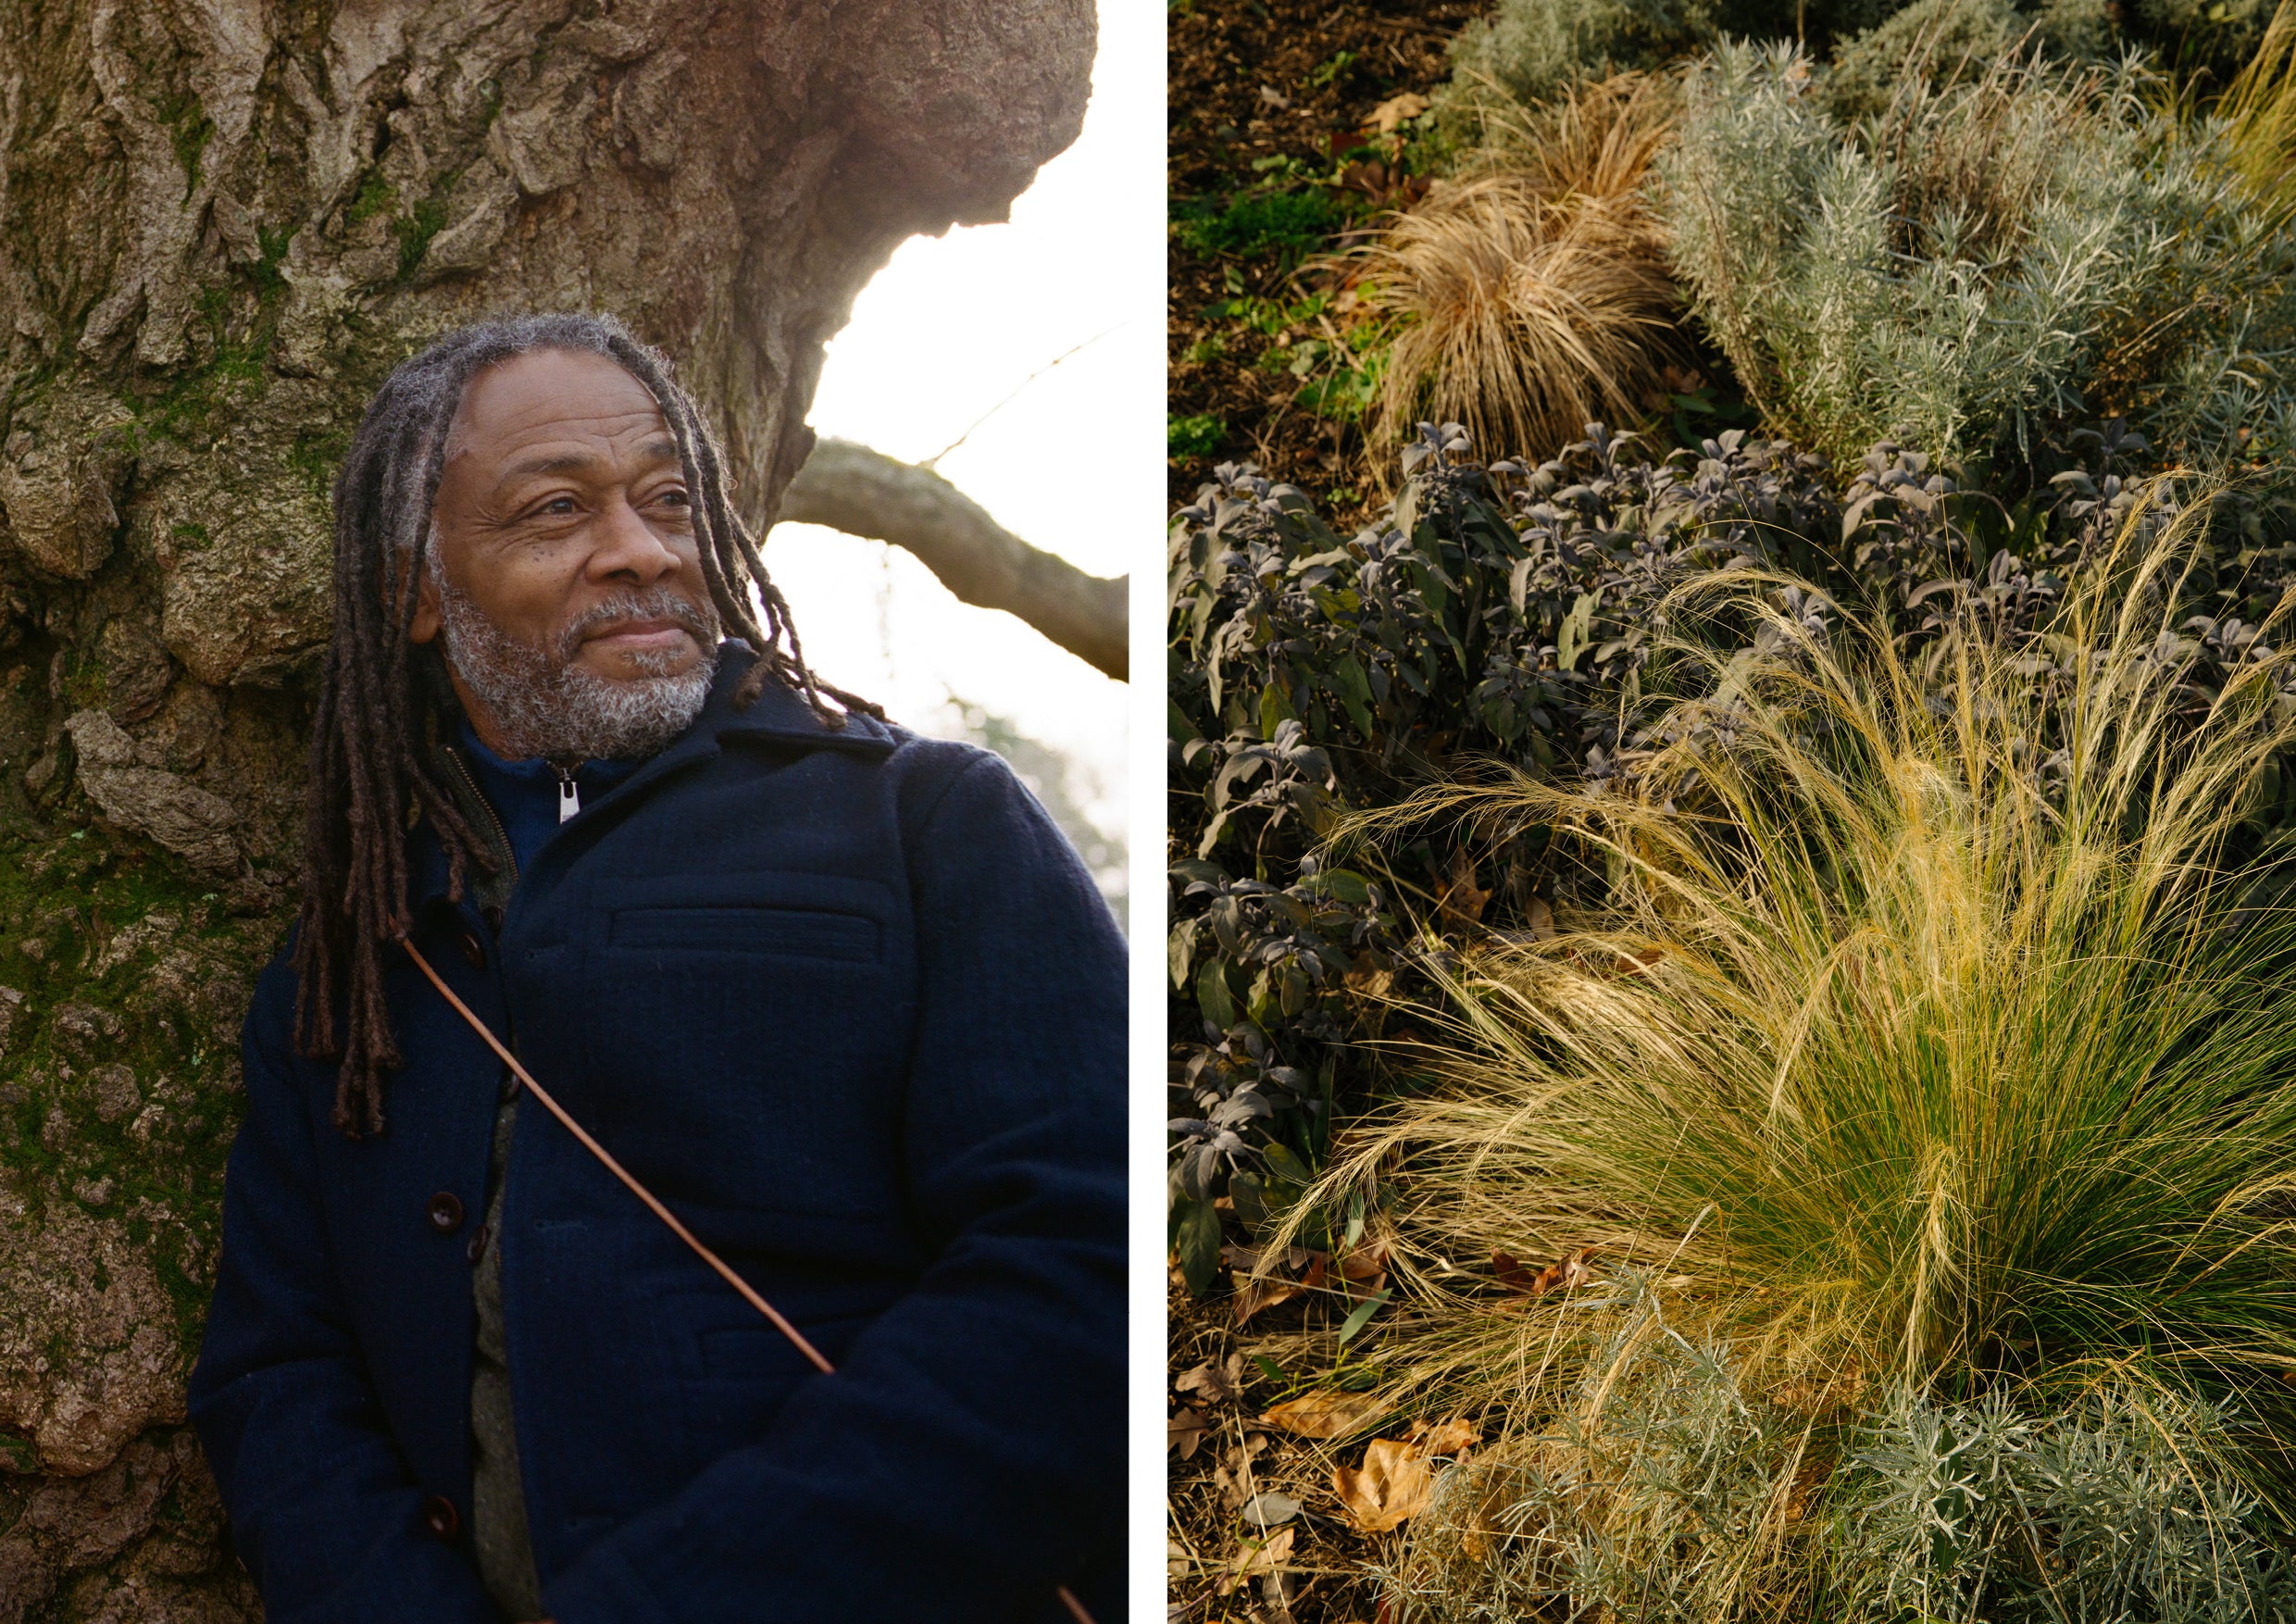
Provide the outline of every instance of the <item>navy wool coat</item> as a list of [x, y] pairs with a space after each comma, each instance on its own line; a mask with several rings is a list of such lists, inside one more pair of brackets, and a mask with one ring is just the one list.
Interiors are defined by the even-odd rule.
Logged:
[[[518, 881], [496, 934], [473, 903], [448, 901], [442, 852], [426, 823], [411, 835], [417, 944], [454, 989], [593, 1135], [839, 1367], [821, 1375], [531, 1101], [519, 1109], [506, 1170], [501, 1244], [507, 1343], [526, 1506], [547, 1610], [562, 1624], [1058, 1619], [1064, 1582], [1106, 1624], [1121, 1615], [1124, 944], [1073, 850], [996, 756], [857, 718], [832, 731], [777, 685], [742, 714], [729, 700], [748, 652], [730, 643], [707, 706], [684, 736], [555, 835]], [[355, 1142], [330, 1126], [336, 1068], [293, 1054], [293, 976], [282, 955], [263, 976], [244, 1031], [247, 1117], [229, 1163], [220, 1269], [190, 1406], [271, 1623], [497, 1624], [469, 1550], [473, 1232], [481, 1220], [501, 1065], [407, 961], [391, 970], [388, 996], [408, 1065], [390, 1081], [385, 1132]]]

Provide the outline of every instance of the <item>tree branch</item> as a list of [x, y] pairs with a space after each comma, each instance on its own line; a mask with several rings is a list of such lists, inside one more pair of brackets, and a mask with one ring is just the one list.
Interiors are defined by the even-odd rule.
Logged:
[[782, 498], [777, 520], [817, 524], [901, 546], [923, 562], [960, 601], [1013, 614], [1052, 641], [1120, 681], [1128, 680], [1128, 577], [1098, 578], [1026, 543], [999, 525], [986, 511], [930, 468], [901, 462], [852, 442], [821, 439]]

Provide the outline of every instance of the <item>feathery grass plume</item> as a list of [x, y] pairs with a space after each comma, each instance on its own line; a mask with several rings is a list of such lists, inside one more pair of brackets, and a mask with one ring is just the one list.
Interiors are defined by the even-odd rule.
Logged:
[[[1724, 655], [1678, 641], [1666, 657], [1702, 697], [1677, 703], [1632, 791], [1532, 781], [1441, 785], [1354, 825], [1366, 837], [1450, 816], [1494, 833], [1541, 826], [1610, 865], [1612, 897], [1548, 941], [1479, 947], [1446, 972], [1447, 1006], [1416, 1013], [1445, 1034], [1424, 1063], [1449, 1083], [1351, 1129], [1316, 1199], [1327, 1206], [1359, 1193], [1394, 1226], [1394, 1261], [1422, 1306], [1383, 1354], [1397, 1393], [1441, 1388], [1530, 1418], [1550, 1412], [1585, 1368], [1596, 1325], [1575, 1293], [1497, 1295], [1479, 1264], [1494, 1252], [1653, 1270], [1686, 1332], [1727, 1343], [1757, 1390], [1816, 1413], [1841, 1409], [1893, 1380], [1956, 1398], [2007, 1379], [2052, 1387], [2139, 1379], [2235, 1398], [2271, 1424], [2244, 1444], [2253, 1464], [2296, 1418], [2280, 1377], [2296, 1360], [2296, 908], [2259, 900], [2277, 866], [2234, 871], [2226, 856], [2273, 764], [2296, 742], [2296, 668], [2267, 630], [2218, 689], [2199, 687], [2177, 596], [2208, 506], [2197, 503], [2163, 527], [2132, 514], [2118, 555], [2094, 562], [2048, 628], [2008, 647], [1975, 634], [1944, 638], [1936, 661], [1740, 598], [1770, 652]], [[1755, 577], [1749, 569], [1703, 577], [1678, 593], [1681, 617]]]
[[1674, 324], [1678, 300], [1641, 185], [1670, 131], [1673, 96], [1667, 82], [1632, 74], [1573, 91], [1552, 107], [1493, 126], [1494, 147], [1474, 162], [1469, 177], [1441, 188], [1389, 226], [1378, 240], [1341, 262], [1357, 277], [1364, 304], [1397, 323], [1371, 428], [1373, 467], [1384, 470], [1421, 420], [1462, 422], [1477, 443], [1541, 455], [1581, 434], [1589, 421], [1633, 419], [1678, 345]]
[[2224, 121], [2233, 164], [2255, 198], [2269, 208], [2283, 214], [2296, 210], [2296, 6], [2283, 0], [2276, 8], [2253, 56], [2228, 87], [2215, 112]]
[[1920, 71], [1899, 81], [1883, 111], [1850, 128], [1828, 114], [1797, 50], [1725, 44], [1689, 75], [1678, 137], [1658, 159], [1660, 207], [1678, 279], [1770, 425], [1837, 458], [1900, 430], [1940, 455], [2028, 448], [2035, 425], [2069, 415], [2126, 416], [2163, 447], [2210, 458], [2286, 435], [2296, 353], [2296, 231], [2254, 204], [2227, 166], [2219, 125], [2177, 118], [2159, 82], [2132, 57], [2113, 68], [2053, 66], [2039, 52], [2000, 58], [1971, 77]]
[[1671, 137], [1680, 101], [1679, 81], [1672, 75], [1627, 72], [1580, 86], [1534, 108], [1513, 106], [1495, 111], [1480, 144], [1462, 157], [1465, 173], [1519, 175], [1550, 199], [1612, 199], [1631, 196], [1642, 187], [1654, 157]]

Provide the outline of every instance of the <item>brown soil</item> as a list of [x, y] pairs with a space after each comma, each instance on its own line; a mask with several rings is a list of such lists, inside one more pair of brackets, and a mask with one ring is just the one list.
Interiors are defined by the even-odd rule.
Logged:
[[[1292, 193], [1329, 203], [1341, 232], [1321, 244], [1327, 251], [1412, 195], [1409, 153], [1399, 140], [1361, 134], [1379, 105], [1406, 92], [1425, 95], [1446, 76], [1444, 51], [1459, 27], [1489, 7], [1480, 0], [1179, 0], [1169, 20], [1168, 191], [1175, 216], [1283, 181], [1282, 159], [1297, 160]], [[1355, 424], [1300, 406], [1302, 380], [1269, 360], [1284, 334], [1267, 332], [1220, 308], [1242, 294], [1290, 306], [1310, 290], [1316, 274], [1300, 275], [1301, 252], [1284, 247], [1202, 255], [1176, 231], [1168, 259], [1168, 409], [1172, 418], [1217, 418], [1226, 430], [1207, 451], [1169, 459], [1167, 490], [1176, 506], [1189, 501], [1217, 461], [1250, 459], [1272, 475], [1305, 485], [1345, 518], [1362, 505], [1348, 496], [1362, 441]]]
[[[1310, 1324], [1328, 1331], [1346, 1308], [1304, 1299], [1264, 1310], [1241, 1330], [1234, 1325], [1234, 1296], [1222, 1287], [1203, 1300], [1192, 1299], [1176, 1278], [1169, 1300], [1169, 1377], [1172, 1425], [1167, 1452], [1168, 1624], [1386, 1624], [1376, 1584], [1366, 1570], [1393, 1538], [1369, 1539], [1349, 1526], [1332, 1481], [1335, 1465], [1359, 1466], [1365, 1449], [1297, 1437], [1259, 1418], [1285, 1392], [1250, 1356], [1273, 1352], [1299, 1363], [1300, 1330]], [[1297, 1512], [1263, 1530], [1244, 1514], [1263, 1495], [1279, 1495], [1297, 1505]]]
[[[1168, 494], [1176, 506], [1190, 500], [1217, 461], [1245, 460], [1313, 491], [1335, 523], [1364, 516], [1371, 493], [1360, 476], [1362, 434], [1354, 422], [1302, 406], [1303, 381], [1276, 362], [1290, 334], [1238, 316], [1238, 299], [1267, 301], [1259, 311], [1292, 306], [1328, 281], [1312, 264], [1417, 194], [1404, 143], [1361, 133], [1379, 105], [1406, 92], [1425, 95], [1445, 77], [1444, 49], [1461, 25], [1488, 8], [1489, 0], [1178, 0], [1169, 16], [1168, 190], [1175, 219], [1217, 211], [1238, 196], [1321, 194], [1334, 229], [1329, 236], [1204, 254], [1176, 229], [1168, 255], [1168, 411], [1173, 419], [1217, 418], [1225, 428], [1214, 446], [1168, 460]], [[1194, 1300], [1176, 1280], [1170, 1296], [1169, 1380], [1175, 1438], [1168, 1451], [1171, 1624], [1369, 1624], [1383, 1615], [1366, 1569], [1391, 1538], [1366, 1539], [1346, 1522], [1331, 1480], [1335, 1464], [1356, 1464], [1364, 1450], [1292, 1436], [1257, 1419], [1291, 1385], [1272, 1379], [1250, 1356], [1276, 1350], [1280, 1361], [1329, 1338], [1351, 1305], [1338, 1291], [1310, 1294], [1262, 1310], [1239, 1329], [1228, 1269], [1207, 1297]], [[1274, 1531], [1279, 1571], [1234, 1572], [1263, 1535], [1242, 1513], [1261, 1493], [1282, 1494], [1301, 1508]], [[1247, 1241], [1231, 1222], [1228, 1240]]]

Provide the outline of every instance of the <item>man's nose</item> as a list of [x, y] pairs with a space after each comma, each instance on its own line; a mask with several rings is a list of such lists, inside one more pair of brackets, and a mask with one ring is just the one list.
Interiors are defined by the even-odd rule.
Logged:
[[588, 573], [594, 578], [625, 577], [642, 585], [650, 584], [677, 570], [682, 562], [680, 556], [648, 525], [624, 497], [617, 496], [601, 513], [602, 535], [591, 557]]

